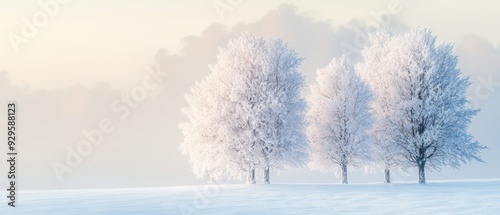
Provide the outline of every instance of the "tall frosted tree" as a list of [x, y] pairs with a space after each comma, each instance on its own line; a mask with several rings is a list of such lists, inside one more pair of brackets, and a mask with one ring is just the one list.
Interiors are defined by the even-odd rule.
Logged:
[[248, 34], [244, 34], [239, 37], [230, 41], [227, 47], [220, 50], [216, 64], [209, 67], [212, 72], [201, 82], [196, 84], [191, 90], [191, 94], [186, 96], [188, 107], [182, 110], [188, 118], [187, 122], [180, 124], [185, 138], [179, 149], [190, 156], [190, 163], [195, 174], [199, 177], [241, 179], [246, 174], [248, 183], [255, 183], [255, 170], [260, 169], [263, 173], [265, 183], [270, 183], [270, 172], [282, 170], [294, 166], [301, 166], [306, 161], [308, 148], [304, 131], [305, 123], [303, 117], [305, 109], [305, 103], [300, 94], [302, 88], [304, 84], [304, 79], [297, 69], [302, 59], [280, 39], [259, 38]]
[[344, 56], [339, 59], [335, 59], [326, 67], [317, 71], [316, 83], [311, 86], [311, 93], [308, 99], [310, 108], [307, 114], [309, 125], [307, 129], [308, 138], [311, 150], [310, 160], [310, 167], [324, 172], [334, 171], [337, 176], [340, 171], [341, 177], [341, 183], [346, 184], [348, 183], [347, 175], [349, 166], [353, 167], [357, 167], [369, 156], [371, 138], [368, 132], [372, 125], [373, 121], [370, 105], [372, 98], [372, 93], [367, 85], [358, 76], [352, 66]]
[[386, 76], [387, 93], [389, 100], [387, 109], [388, 114], [382, 115], [386, 118], [391, 141], [395, 141], [398, 153], [404, 160], [406, 165], [418, 168], [419, 174], [419, 183], [426, 184], [425, 173], [426, 168], [439, 169], [443, 166], [457, 167], [472, 160], [482, 161], [479, 154], [484, 147], [474, 140], [467, 130], [472, 118], [478, 111], [467, 106], [466, 91], [470, 83], [468, 77], [462, 77], [460, 71], [457, 67], [457, 57], [452, 54], [452, 44], [435, 45], [436, 38], [430, 30], [414, 28], [410, 32], [392, 36], [381, 45], [374, 44], [364, 54], [366, 62], [380, 61], [365, 68], [367, 70], [371, 69], [376, 76]]
[[394, 65], [387, 56], [392, 47], [388, 46], [389, 43], [394, 36], [394, 32], [380, 31], [369, 36], [371, 45], [362, 51], [363, 62], [357, 65], [356, 69], [372, 90], [374, 94], [374, 99], [371, 105], [374, 114], [375, 122], [370, 132], [374, 141], [372, 145], [372, 157], [375, 162], [371, 162], [368, 166], [372, 167], [376, 169], [381, 168], [384, 170], [384, 183], [391, 183], [391, 169], [402, 169], [404, 165], [402, 165], [403, 159], [401, 156], [401, 147], [397, 146], [398, 137], [395, 130], [396, 127], [390, 119], [394, 111], [394, 100], [392, 92], [393, 88], [391, 85], [392, 77], [389, 73], [388, 66]]

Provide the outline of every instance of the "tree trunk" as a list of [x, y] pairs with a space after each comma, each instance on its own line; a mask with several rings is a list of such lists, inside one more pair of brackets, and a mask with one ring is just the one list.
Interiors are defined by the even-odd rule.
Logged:
[[268, 166], [266, 166], [264, 172], [264, 176], [265, 182], [266, 184], [270, 184], [270, 174], [269, 176], [270, 171]]
[[347, 166], [346, 164], [342, 164], [341, 167], [342, 170], [341, 181], [342, 184], [348, 184], [347, 175]]
[[248, 171], [247, 180], [247, 184], [256, 184], [255, 177], [255, 168], [253, 164], [249, 164]]
[[426, 183], [425, 174], [425, 162], [420, 162], [419, 164], [418, 162], [419, 176], [419, 184], [424, 184]]
[[387, 167], [385, 169], [385, 176], [384, 183], [391, 183], [390, 178], [390, 169], [391, 168]]

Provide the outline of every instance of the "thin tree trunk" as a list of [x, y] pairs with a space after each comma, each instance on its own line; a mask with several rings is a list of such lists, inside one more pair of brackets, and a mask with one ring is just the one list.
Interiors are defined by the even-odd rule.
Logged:
[[385, 169], [385, 176], [384, 183], [391, 183], [390, 176], [390, 169], [391, 168], [387, 167]]
[[342, 170], [341, 181], [342, 184], [348, 184], [347, 175], [347, 166], [346, 164], [342, 164], [341, 167]]
[[265, 183], [268, 184], [270, 184], [270, 177], [269, 172], [270, 174], [269, 168], [270, 167], [266, 166], [264, 172]]
[[426, 183], [425, 174], [425, 162], [421, 162], [418, 164], [419, 174], [419, 182], [420, 184], [424, 184]]
[[255, 169], [254, 165], [250, 163], [248, 168], [247, 183], [248, 184], [256, 184], [255, 177]]

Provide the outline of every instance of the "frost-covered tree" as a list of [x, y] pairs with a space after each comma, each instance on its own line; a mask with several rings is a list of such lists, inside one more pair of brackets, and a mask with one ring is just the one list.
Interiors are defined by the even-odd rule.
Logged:
[[393, 97], [391, 93], [392, 88], [390, 85], [392, 76], [388, 74], [388, 66], [393, 65], [387, 57], [391, 49], [388, 45], [395, 33], [384, 31], [380, 31], [370, 35], [370, 41], [371, 45], [362, 51], [363, 62], [357, 65], [356, 69], [372, 90], [375, 97], [371, 105], [373, 110], [375, 121], [371, 131], [374, 142], [372, 145], [372, 157], [375, 161], [368, 164], [367, 166], [377, 169], [381, 167], [384, 171], [384, 183], [390, 183], [390, 178], [391, 169], [401, 169], [402, 165], [401, 149], [397, 144], [398, 138], [394, 130], [396, 127], [389, 119], [392, 117], [394, 104]]
[[309, 124], [307, 129], [307, 133], [311, 151], [311, 156], [310, 167], [324, 172], [333, 171], [337, 174], [341, 173], [341, 183], [346, 184], [348, 183], [347, 175], [348, 171], [348, 166], [355, 167], [359, 166], [363, 160], [367, 158], [370, 150], [370, 145], [371, 139], [368, 133], [372, 125], [373, 121], [370, 105], [373, 96], [369, 88], [358, 76], [352, 66], [344, 56], [339, 59], [335, 59], [326, 67], [317, 71], [316, 83], [311, 86], [311, 93], [308, 99], [310, 108], [307, 114]]
[[259, 168], [263, 171], [264, 181], [269, 184], [270, 170], [279, 171], [291, 166], [301, 166], [307, 158], [307, 145], [304, 130], [305, 123], [303, 117], [305, 109], [305, 102], [299, 94], [304, 84], [304, 79], [297, 70], [302, 60], [297, 54], [280, 39], [266, 39], [245, 34], [235, 39], [231, 40], [226, 48], [220, 50], [216, 64], [209, 67], [212, 72], [201, 83], [197, 83], [191, 90], [191, 94], [186, 96], [188, 107], [184, 109], [184, 114], [188, 117], [188, 121], [180, 125], [186, 137], [180, 148], [183, 153], [189, 154], [194, 173], [200, 177], [240, 179], [247, 173], [247, 183], [255, 183], [255, 169]]
[[461, 77], [461, 73], [457, 66], [457, 57], [452, 54], [452, 44], [435, 45], [435, 38], [430, 30], [415, 28], [408, 33], [392, 36], [381, 45], [376, 43], [368, 49], [364, 56], [367, 61], [380, 61], [364, 68], [368, 70], [372, 70], [375, 76], [386, 76], [385, 84], [389, 101], [385, 118], [388, 132], [390, 136], [390, 141], [394, 141], [398, 147], [397, 151], [404, 159], [409, 166], [417, 167], [419, 171], [419, 183], [425, 184], [425, 168], [439, 169], [443, 166], [449, 166], [457, 168], [462, 164], [473, 160], [482, 161], [479, 154], [484, 147], [474, 140], [467, 130], [472, 118], [479, 111], [468, 107], [465, 92], [470, 83], [468, 77]]

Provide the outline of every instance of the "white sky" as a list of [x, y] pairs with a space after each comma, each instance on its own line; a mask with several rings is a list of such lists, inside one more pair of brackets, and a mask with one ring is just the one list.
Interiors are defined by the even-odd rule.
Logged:
[[[209, 25], [215, 22], [231, 26], [240, 22], [248, 23], [259, 19], [270, 10], [283, 3], [296, 5], [300, 13], [305, 13], [318, 20], [329, 20], [334, 28], [355, 18], [363, 20], [373, 20], [371, 13], [387, 9], [388, 0], [365, 1], [302, 1], [298, 0], [286, 1], [273, 0], [267, 1], [253, 1], [243, 0], [224, 16], [224, 20], [220, 20], [213, 6], [214, 0], [196, 1], [116, 1], [72, 0], [61, 6], [60, 11], [26, 44], [21, 44], [19, 53], [15, 53], [7, 37], [10, 32], [20, 34], [23, 17], [30, 19], [42, 8], [37, 3], [49, 0], [0, 2], [0, 34], [3, 38], [0, 42], [0, 69], [9, 71], [14, 85], [29, 86], [35, 89], [43, 88], [52, 89], [70, 86], [76, 83], [91, 86], [100, 81], [110, 81], [114, 86], [121, 87], [129, 86], [131, 81], [122, 74], [135, 74], [150, 61], [156, 50], [160, 47], [166, 48], [171, 53], [178, 53], [182, 48], [181, 38], [192, 35], [197, 35]], [[465, 3], [453, 1], [416, 1], [402, 0], [400, 19], [410, 26], [417, 25], [432, 28], [441, 40], [457, 43], [466, 36], [473, 33], [488, 39], [494, 44], [500, 44], [500, 28], [495, 27], [500, 17], [498, 1], [469, 1]]]

